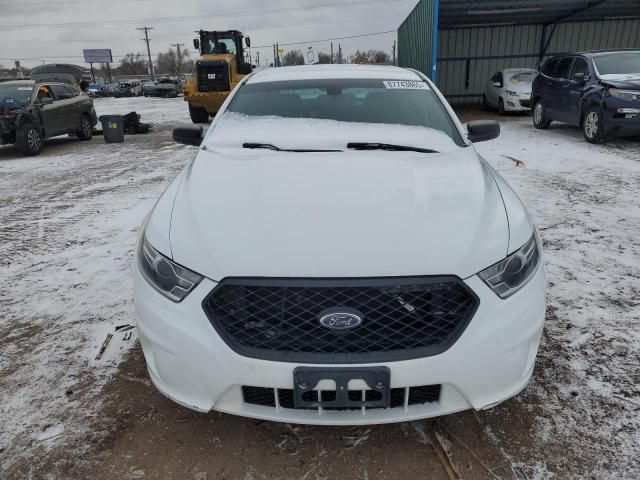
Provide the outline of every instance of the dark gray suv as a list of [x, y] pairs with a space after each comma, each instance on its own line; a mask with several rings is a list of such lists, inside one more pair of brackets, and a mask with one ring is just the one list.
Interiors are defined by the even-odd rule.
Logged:
[[91, 99], [79, 89], [69, 83], [51, 82], [36, 82], [32, 80], [18, 80], [0, 83], [0, 144], [15, 144], [24, 155], [36, 155], [40, 153], [45, 139], [64, 134], [74, 134], [80, 140], [88, 140], [92, 138], [93, 128], [97, 123], [97, 116]]
[[547, 129], [553, 120], [575, 125], [581, 127], [585, 140], [591, 143], [599, 143], [609, 135], [640, 135], [640, 50], [620, 50], [612, 51], [584, 52], [564, 55], [551, 58], [543, 66], [533, 83], [532, 90], [533, 121], [535, 128]]

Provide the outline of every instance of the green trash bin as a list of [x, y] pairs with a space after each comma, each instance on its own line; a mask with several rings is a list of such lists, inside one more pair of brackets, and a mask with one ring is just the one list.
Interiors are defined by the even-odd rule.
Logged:
[[102, 125], [104, 138], [106, 143], [120, 143], [124, 142], [124, 118], [120, 115], [104, 115], [99, 118]]

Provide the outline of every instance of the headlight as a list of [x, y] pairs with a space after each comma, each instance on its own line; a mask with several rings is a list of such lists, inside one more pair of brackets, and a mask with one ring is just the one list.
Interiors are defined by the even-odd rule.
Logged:
[[500, 298], [505, 299], [512, 295], [525, 285], [535, 272], [540, 261], [540, 252], [536, 232], [534, 232], [530, 240], [521, 248], [503, 260], [479, 273], [479, 276]]
[[164, 256], [154, 249], [143, 236], [140, 242], [138, 254], [138, 263], [141, 271], [146, 280], [157, 290], [166, 297], [175, 302], [180, 302], [196, 287], [203, 277], [175, 263]]
[[614, 88], [610, 88], [608, 93], [614, 97], [629, 101], [640, 100], [640, 91], [624, 90]]
[[510, 96], [518, 96], [519, 94], [517, 92], [509, 90], [506, 90], [506, 93]]

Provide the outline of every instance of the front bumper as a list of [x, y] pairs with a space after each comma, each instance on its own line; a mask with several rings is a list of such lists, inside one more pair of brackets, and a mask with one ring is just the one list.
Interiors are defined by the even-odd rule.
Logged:
[[328, 411], [308, 410], [261, 406], [245, 403], [242, 394], [242, 385], [279, 389], [293, 389], [293, 370], [301, 364], [269, 361], [244, 357], [235, 352], [220, 338], [203, 311], [201, 302], [217, 284], [205, 278], [182, 303], [176, 304], [163, 297], [147, 283], [136, 269], [134, 284], [139, 335], [151, 379], [160, 392], [177, 403], [203, 413], [213, 410], [255, 418], [292, 423], [348, 425], [400, 422], [447, 414], [471, 408], [478, 409], [489, 408], [515, 395], [526, 386], [532, 374], [543, 327], [545, 311], [545, 282], [543, 268], [539, 267], [538, 271], [525, 287], [507, 300], [500, 300], [476, 275], [464, 281], [480, 298], [480, 305], [473, 319], [456, 343], [444, 353], [426, 358], [363, 365], [389, 367], [391, 374], [391, 388], [404, 388], [423, 385], [443, 385], [438, 402], [384, 409]]
[[629, 136], [640, 135], [640, 102], [636, 101], [626, 101], [610, 98], [606, 104], [603, 112], [605, 129], [608, 134], [623, 136]]
[[503, 96], [503, 102], [505, 110], [514, 112], [523, 111], [531, 111], [531, 94], [525, 94], [517, 96], [507, 95]]

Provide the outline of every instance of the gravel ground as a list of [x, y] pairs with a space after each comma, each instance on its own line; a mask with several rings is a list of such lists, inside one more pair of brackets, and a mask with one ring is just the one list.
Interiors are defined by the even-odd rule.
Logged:
[[[138, 226], [167, 183], [195, 153], [195, 148], [176, 145], [170, 139], [171, 124], [189, 119], [183, 99], [97, 99], [98, 114], [136, 112], [156, 125], [152, 134], [127, 137], [126, 144], [106, 145], [100, 137], [86, 143], [66, 138], [56, 139], [36, 158], [20, 158], [13, 147], [0, 147], [0, 272], [3, 286], [0, 297], [0, 478], [195, 478], [264, 479], [287, 478], [447, 478], [429, 439], [436, 436], [462, 478], [538, 479], [557, 478], [631, 479], [640, 477], [640, 368], [640, 241], [640, 143], [636, 140], [614, 140], [598, 147], [586, 144], [577, 130], [557, 124], [547, 131], [535, 131], [528, 117], [507, 117], [500, 139], [478, 145], [478, 149], [516, 189], [536, 218], [544, 244], [549, 286], [547, 325], [533, 381], [521, 395], [487, 412], [466, 412], [431, 421], [362, 428], [301, 427], [255, 421], [219, 414], [197, 414], [167, 401], [150, 385], [135, 334], [129, 342], [116, 333], [102, 360], [93, 359], [105, 336], [116, 324], [135, 323], [131, 293], [131, 263]], [[460, 116], [467, 119], [492, 115], [464, 110]]]

